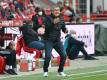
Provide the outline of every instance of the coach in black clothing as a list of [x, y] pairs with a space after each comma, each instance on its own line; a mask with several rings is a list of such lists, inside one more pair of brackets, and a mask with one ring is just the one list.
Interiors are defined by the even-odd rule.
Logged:
[[51, 59], [51, 55], [53, 47], [56, 51], [57, 51], [60, 56], [60, 62], [59, 66], [58, 73], [63, 76], [65, 76], [67, 75], [63, 73], [63, 69], [66, 58], [66, 52], [64, 50], [62, 43], [60, 39], [61, 33], [61, 28], [63, 32], [66, 33], [67, 31], [65, 27], [65, 24], [63, 19], [60, 14], [60, 9], [58, 8], [54, 8], [53, 12], [53, 16], [46, 16], [45, 19], [46, 17], [45, 22], [46, 20], [45, 25], [45, 38], [44, 36], [45, 42], [45, 58], [43, 70], [44, 70], [44, 75], [43, 76], [47, 77], [48, 75], [48, 71], [49, 63]]

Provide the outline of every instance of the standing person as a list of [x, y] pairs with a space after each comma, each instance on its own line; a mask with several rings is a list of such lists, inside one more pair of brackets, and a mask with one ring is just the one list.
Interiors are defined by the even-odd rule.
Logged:
[[61, 34], [61, 28], [63, 32], [66, 33], [67, 31], [65, 27], [65, 25], [64, 20], [63, 20], [61, 15], [60, 14], [60, 9], [61, 8], [57, 7], [55, 8], [54, 8], [53, 12], [53, 16], [49, 17], [44, 17], [46, 18], [45, 21], [45, 38], [44, 36], [45, 42], [45, 59], [43, 69], [44, 73], [43, 76], [46, 77], [48, 76], [48, 69], [51, 58], [52, 49], [54, 48], [58, 53], [60, 56], [60, 62], [58, 70], [58, 75], [62, 76], [66, 76], [66, 75], [63, 71], [66, 58], [66, 52], [65, 52], [60, 38]]
[[[26, 45], [30, 48], [35, 48], [39, 50], [43, 50], [44, 48], [44, 44], [40, 39], [39, 41], [38, 35], [43, 35], [45, 30], [42, 28], [44, 30], [42, 32], [35, 32], [32, 27], [32, 21], [28, 20], [24, 21], [24, 22], [23, 26], [21, 30], [22, 30], [23, 37]], [[38, 30], [40, 31], [40, 29]]]
[[74, 8], [72, 8], [68, 6], [64, 6], [64, 7], [61, 11], [65, 21], [68, 22], [73, 22], [75, 19], [76, 15], [73, 9]]
[[38, 28], [43, 27], [43, 10], [41, 8], [37, 7], [35, 9], [35, 15], [32, 16], [33, 26], [33, 28], [36, 32], [38, 29]]

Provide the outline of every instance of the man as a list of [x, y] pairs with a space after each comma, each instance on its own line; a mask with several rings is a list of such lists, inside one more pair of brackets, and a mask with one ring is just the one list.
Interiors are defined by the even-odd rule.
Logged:
[[16, 65], [16, 55], [15, 46], [15, 42], [13, 41], [11, 41], [7, 47], [5, 48], [7, 49], [1, 49], [0, 52], [0, 56], [6, 57], [6, 61], [5, 72], [12, 75], [17, 75], [16, 71], [15, 73]]
[[34, 31], [37, 31], [39, 29], [37, 28], [43, 27], [43, 10], [41, 8], [37, 7], [36, 7], [35, 11], [35, 15], [32, 16], [33, 28]]
[[80, 41], [75, 39], [76, 32], [72, 30], [70, 30], [70, 34], [67, 35], [66, 38], [68, 41], [66, 41], [67, 43], [65, 44], [68, 44], [66, 48], [67, 55], [69, 58], [69, 59], [73, 60], [77, 58], [80, 51], [83, 53], [85, 61], [86, 60], [95, 60], [97, 59], [93, 57], [87, 53], [84, 47], [84, 46], [87, 47], [84, 42]]
[[76, 15], [73, 9], [74, 8], [72, 8], [68, 6], [64, 6], [64, 7], [61, 11], [65, 21], [68, 22], [73, 22], [75, 19]]
[[61, 34], [61, 30], [65, 33], [68, 31], [66, 30], [64, 21], [60, 14], [60, 9], [61, 8], [57, 7], [55, 8], [54, 9], [52, 15], [54, 16], [46, 17], [45, 18], [45, 36], [44, 34], [45, 38], [44, 36], [45, 42], [45, 59], [43, 68], [44, 72], [43, 76], [46, 77], [48, 76], [48, 71], [49, 63], [51, 59], [51, 55], [53, 47], [56, 51], [57, 51], [60, 56], [60, 62], [58, 71], [58, 75], [62, 76], [66, 76], [66, 75], [63, 71], [64, 65], [66, 58], [66, 53], [63, 47], [62, 43], [60, 39]]
[[[35, 48], [39, 50], [43, 50], [44, 48], [44, 43], [39, 39], [38, 35], [42, 35], [45, 33], [43, 32], [42, 34], [40, 29], [36, 32], [34, 31], [32, 25], [32, 21], [28, 20], [26, 20], [25, 22], [24, 20], [23, 26], [21, 30], [22, 30], [23, 37], [26, 45], [30, 48]], [[43, 29], [43, 28], [42, 27], [42, 29]], [[39, 31], [40, 31], [40, 32], [39, 33]]]

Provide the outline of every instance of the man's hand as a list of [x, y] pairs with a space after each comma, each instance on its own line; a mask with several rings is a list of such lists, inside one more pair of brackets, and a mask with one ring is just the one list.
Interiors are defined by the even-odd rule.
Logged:
[[87, 45], [85, 44], [84, 45], [87, 49]]
[[42, 27], [37, 30], [38, 35], [44, 35], [45, 33], [45, 28]]

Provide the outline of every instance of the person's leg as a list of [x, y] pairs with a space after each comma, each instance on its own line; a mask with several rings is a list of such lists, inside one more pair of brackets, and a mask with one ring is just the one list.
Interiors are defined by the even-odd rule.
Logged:
[[78, 46], [77, 45], [73, 45], [71, 49], [70, 48], [69, 56], [68, 57], [72, 60], [76, 59], [78, 56], [80, 50]]
[[30, 48], [35, 48], [41, 50], [43, 50], [45, 46], [43, 42], [41, 41], [35, 41], [31, 42], [28, 46]]
[[5, 70], [4, 71], [9, 74], [16, 75], [18, 73], [13, 72], [12, 63], [13, 62], [11, 52], [9, 53], [11, 54], [2, 54], [2, 56], [6, 57], [6, 63]]
[[62, 43], [63, 42], [58, 42], [54, 44], [54, 48], [58, 53], [60, 56], [60, 62], [58, 72], [63, 72], [65, 62], [66, 58], [66, 51], [65, 51], [63, 46]]
[[72, 56], [71, 54], [72, 59], [76, 59], [78, 57], [79, 51], [81, 51], [85, 57], [86, 58], [89, 56], [85, 49], [84, 50], [84, 46], [81, 44], [77, 44], [79, 45], [74, 45], [71, 50], [71, 52]]
[[80, 49], [86, 59], [88, 56], [89, 56], [87, 52], [86, 51], [82, 45], [80, 48]]
[[10, 66], [11, 64], [12, 68], [10, 68], [10, 70], [13, 75], [17, 75], [16, 70], [15, 72], [16, 66], [16, 54], [15, 50], [11, 50], [10, 59], [11, 57], [10, 62]]
[[12, 62], [11, 63], [13, 68], [16, 68], [16, 51], [14, 49], [12, 52], [11, 50], [11, 54]]
[[4, 55], [6, 56], [6, 64], [9, 65], [9, 69], [12, 68], [11, 61], [12, 61], [11, 56], [11, 54]]
[[45, 59], [43, 68], [44, 72], [48, 72], [48, 69], [51, 58], [51, 54], [53, 47], [53, 43], [49, 41], [45, 41]]
[[6, 56], [6, 64], [5, 71], [6, 73], [14, 75], [14, 74], [12, 70], [12, 59], [11, 54], [4, 55]]
[[84, 47], [81, 47], [81, 52], [83, 53], [85, 61], [86, 60], [99, 60], [95, 58], [88, 54]]
[[[9, 55], [11, 54], [0, 54], [0, 56], [2, 56], [6, 58], [5, 63], [6, 64], [5, 67], [5, 71], [9, 70], [10, 64], [10, 59]], [[7, 73], [8, 73], [8, 72], [7, 71]]]

